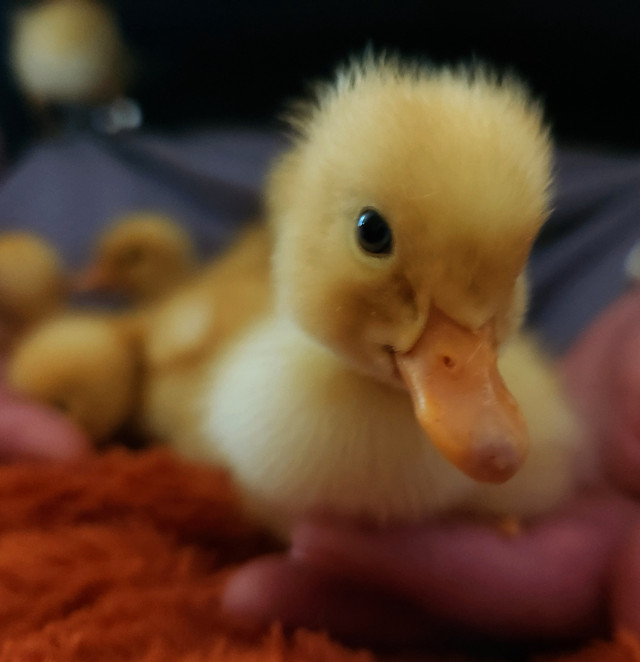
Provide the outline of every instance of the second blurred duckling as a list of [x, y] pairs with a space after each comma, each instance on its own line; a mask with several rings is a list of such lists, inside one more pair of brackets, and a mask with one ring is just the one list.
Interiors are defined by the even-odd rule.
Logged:
[[[10, 358], [7, 378], [13, 389], [37, 401], [66, 412], [99, 446], [124, 427], [133, 432], [138, 429], [155, 439], [169, 440], [179, 434], [187, 449], [198, 435], [199, 419], [194, 409], [206, 365], [203, 358], [213, 347], [224, 343], [251, 318], [269, 305], [269, 279], [262, 276], [268, 272], [270, 237], [265, 225], [250, 225], [235, 246], [205, 268], [200, 274], [158, 301], [120, 315], [69, 313], [40, 325], [36, 331], [23, 338]], [[214, 311], [202, 301], [215, 300]]]
[[92, 260], [75, 279], [75, 289], [79, 292], [104, 291], [121, 295], [134, 304], [146, 304], [164, 295], [191, 277], [199, 266], [193, 241], [185, 229], [171, 217], [154, 211], [136, 211], [117, 217], [97, 241]]
[[[187, 232], [174, 219], [156, 212], [142, 211], [127, 214], [116, 219], [98, 241], [93, 261], [75, 280], [75, 291], [92, 291], [101, 290], [122, 295], [132, 303], [141, 305], [145, 310], [139, 317], [136, 312], [120, 315], [66, 313], [39, 325], [30, 333], [24, 334], [10, 357], [7, 379], [13, 389], [37, 401], [63, 411], [83, 429], [97, 445], [109, 440], [122, 426], [132, 419], [140, 396], [140, 371], [141, 351], [138, 341], [144, 320], [154, 320], [152, 302], [168, 294], [192, 275], [198, 266], [195, 248]], [[7, 273], [6, 280], [17, 275], [18, 282], [24, 280], [26, 260], [13, 251], [14, 261], [2, 261]], [[62, 299], [47, 293], [47, 303], [57, 300], [60, 308]], [[44, 309], [39, 319], [44, 321]]]
[[35, 234], [17, 231], [0, 234], [0, 347], [12, 345], [18, 337], [29, 329], [61, 308], [68, 294], [68, 284], [63, 262], [54, 246], [45, 239]]

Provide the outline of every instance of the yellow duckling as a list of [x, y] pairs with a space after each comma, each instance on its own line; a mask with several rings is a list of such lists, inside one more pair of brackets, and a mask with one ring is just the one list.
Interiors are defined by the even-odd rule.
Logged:
[[198, 264], [194, 244], [186, 230], [177, 222], [167, 215], [152, 211], [135, 211], [116, 218], [100, 237], [95, 248], [93, 260], [76, 278], [75, 289], [80, 292], [103, 290], [123, 295], [133, 303], [147, 303], [165, 294], [185, 281], [195, 273]]
[[[42, 324], [32, 333], [23, 337], [9, 358], [7, 380], [13, 389], [43, 404], [55, 407], [68, 415], [99, 445], [128, 424], [143, 423], [150, 415], [155, 424], [147, 427], [154, 437], [171, 438], [178, 433], [187, 444], [195, 424], [191, 396], [196, 393], [203, 366], [203, 346], [208, 354], [266, 305], [269, 284], [262, 276], [268, 271], [269, 253], [263, 242], [263, 227], [247, 229], [240, 244], [204, 270], [200, 277], [180, 287], [156, 304], [152, 302], [135, 311], [119, 315], [66, 313]], [[128, 275], [131, 283], [141, 283], [156, 270], [156, 278], [161, 281], [161, 251], [154, 251], [150, 236], [160, 246], [168, 247], [189, 243], [179, 226], [167, 219], [156, 216], [139, 215], [125, 219], [106, 234], [107, 249], [97, 263], [98, 275], [104, 275], [104, 285], [116, 282], [108, 275], [115, 275], [122, 284]], [[151, 260], [139, 259], [129, 273], [117, 259], [110, 272], [108, 260], [140, 246], [153, 256]], [[211, 297], [216, 300], [215, 310], [201, 304]], [[140, 402], [143, 392], [148, 406], [141, 409]], [[143, 346], [141, 340], [146, 334], [150, 340]], [[145, 382], [153, 387], [142, 390]], [[168, 278], [163, 287], [169, 288]]]
[[[127, 295], [133, 302], [144, 304], [138, 311], [116, 316], [68, 313], [42, 325], [34, 332], [21, 339], [10, 358], [7, 379], [12, 388], [37, 401], [64, 411], [97, 443], [104, 441], [136, 417], [141, 390], [141, 365], [143, 356], [139, 339], [145, 327], [153, 324], [168, 325], [169, 345], [163, 346], [163, 337], [158, 336], [151, 352], [163, 363], [162, 354], [181, 353], [184, 346], [190, 344], [193, 334], [209, 333], [205, 318], [198, 327], [191, 312], [191, 288], [183, 287], [184, 293], [172, 298], [157, 312], [153, 302], [190, 278], [197, 267], [194, 246], [186, 231], [171, 218], [154, 212], [136, 212], [118, 218], [99, 240], [94, 263], [75, 279], [75, 291], [103, 289]], [[225, 257], [216, 267], [213, 279], [209, 274], [203, 279], [208, 288], [227, 279], [230, 269], [224, 265], [230, 260]], [[168, 405], [173, 412], [186, 398], [186, 392], [173, 393]], [[200, 302], [202, 285], [194, 288]], [[216, 335], [225, 333], [217, 323]], [[183, 385], [187, 390], [193, 379]], [[162, 374], [161, 365], [154, 374]], [[231, 315], [225, 315], [231, 325]]]
[[44, 0], [17, 12], [14, 22], [10, 56], [16, 80], [28, 98], [39, 107], [54, 104], [79, 104], [86, 105], [108, 102], [123, 94], [128, 80], [128, 56], [116, 19], [107, 7], [97, 0]]
[[7, 381], [14, 390], [34, 400], [57, 409], [67, 415], [98, 445], [107, 440], [133, 415], [140, 389], [140, 362], [130, 321], [85, 314], [69, 313], [45, 321], [25, 336], [11, 354], [7, 371]]
[[[247, 236], [230, 256], [231, 273], [242, 274], [247, 242], [269, 254], [245, 280], [225, 292], [212, 269], [190, 301], [187, 293], [156, 309], [156, 320], [170, 320], [182, 301], [194, 321], [189, 335], [182, 324], [149, 324], [145, 350], [149, 373], [143, 416], [149, 430], [172, 429], [169, 440], [189, 455], [223, 462], [231, 470], [253, 512], [281, 532], [299, 515], [319, 508], [378, 521], [417, 520], [430, 514], [460, 510], [497, 515], [529, 516], [552, 508], [572, 490], [577, 428], [551, 369], [531, 341], [517, 333], [526, 303], [526, 262], [533, 240], [549, 212], [551, 146], [541, 111], [516, 80], [499, 80], [482, 68], [441, 70], [370, 58], [342, 70], [334, 83], [291, 119], [298, 134], [291, 148], [274, 167], [267, 190], [269, 226]], [[216, 321], [240, 299], [239, 292], [257, 293], [261, 304], [241, 317], [222, 339], [215, 335]], [[170, 404], [188, 383], [189, 416], [170, 415]]]
[[68, 285], [64, 265], [55, 247], [43, 238], [31, 233], [17, 231], [0, 234], [0, 346], [12, 344], [17, 338], [39, 322], [57, 311], [62, 305], [68, 293]]

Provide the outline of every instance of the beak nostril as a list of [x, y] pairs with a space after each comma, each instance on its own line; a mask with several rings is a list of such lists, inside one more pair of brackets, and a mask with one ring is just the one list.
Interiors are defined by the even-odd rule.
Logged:
[[457, 365], [456, 364], [455, 360], [451, 357], [447, 355], [446, 355], [442, 357], [442, 359], [444, 366], [451, 369], [455, 367]]

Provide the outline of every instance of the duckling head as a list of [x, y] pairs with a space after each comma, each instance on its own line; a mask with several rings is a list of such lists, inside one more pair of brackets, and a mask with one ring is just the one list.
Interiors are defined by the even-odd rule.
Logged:
[[61, 307], [68, 293], [67, 274], [62, 260], [54, 246], [45, 239], [32, 233], [15, 231], [5, 233], [0, 236], [0, 327], [6, 327], [6, 333], [10, 341], [30, 327], [52, 314]]
[[500, 483], [512, 476], [524, 460], [529, 437], [518, 407], [495, 366], [499, 349], [519, 327], [526, 304], [525, 266], [534, 238], [548, 215], [551, 149], [541, 110], [518, 81], [499, 77], [480, 67], [468, 69], [434, 69], [369, 58], [341, 70], [334, 85], [323, 88], [313, 102], [298, 109], [291, 121], [297, 133], [292, 147], [273, 169], [267, 192], [268, 209], [275, 233], [274, 278], [278, 310], [356, 369], [390, 385], [409, 391], [417, 419], [431, 440], [453, 464], [477, 480]]
[[134, 302], [146, 302], [156, 298], [182, 282], [194, 271], [196, 263], [195, 249], [191, 239], [183, 227], [170, 217], [156, 212], [140, 211], [121, 216], [110, 225], [98, 240], [93, 261], [77, 276], [75, 284], [77, 292], [107, 291], [123, 295]]

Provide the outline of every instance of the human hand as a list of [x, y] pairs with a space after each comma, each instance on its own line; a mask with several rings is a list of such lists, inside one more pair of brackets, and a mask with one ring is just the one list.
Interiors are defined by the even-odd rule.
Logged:
[[567, 385], [577, 407], [595, 435], [601, 455], [602, 466], [615, 484], [636, 494], [640, 493], [640, 284], [636, 286], [605, 310], [581, 336], [567, 355], [563, 363]]
[[466, 521], [434, 521], [418, 526], [376, 530], [342, 520], [326, 518], [309, 519], [295, 528], [289, 554], [256, 560], [241, 569], [228, 583], [224, 603], [228, 611], [261, 622], [280, 620], [286, 624], [328, 629], [333, 634], [362, 641], [410, 639], [440, 639], [450, 633], [501, 639], [567, 639], [596, 633], [610, 621], [640, 631], [640, 505], [620, 493], [629, 489], [640, 493], [640, 331], [640, 287], [605, 311], [570, 354], [563, 365], [571, 392], [588, 414], [588, 421], [598, 437], [614, 488], [579, 495], [562, 509], [531, 524], [518, 537], [506, 537], [493, 527]]
[[[289, 554], [255, 560], [236, 573], [227, 585], [223, 606], [233, 614], [265, 623], [278, 619], [286, 625], [327, 629], [335, 635], [366, 643], [400, 641], [460, 639], [462, 632], [471, 637], [506, 640], [541, 639], [569, 639], [595, 633], [605, 624], [604, 611], [609, 579], [613, 571], [617, 578], [612, 610], [614, 622], [640, 628], [640, 539], [626, 542], [634, 522], [640, 519], [640, 506], [609, 490], [580, 496], [556, 513], [533, 523], [516, 537], [505, 536], [495, 528], [478, 523], [459, 521], [437, 522], [377, 530], [341, 520], [325, 518], [308, 519], [295, 529]], [[626, 552], [623, 560], [620, 551], [630, 544], [636, 552]]]

